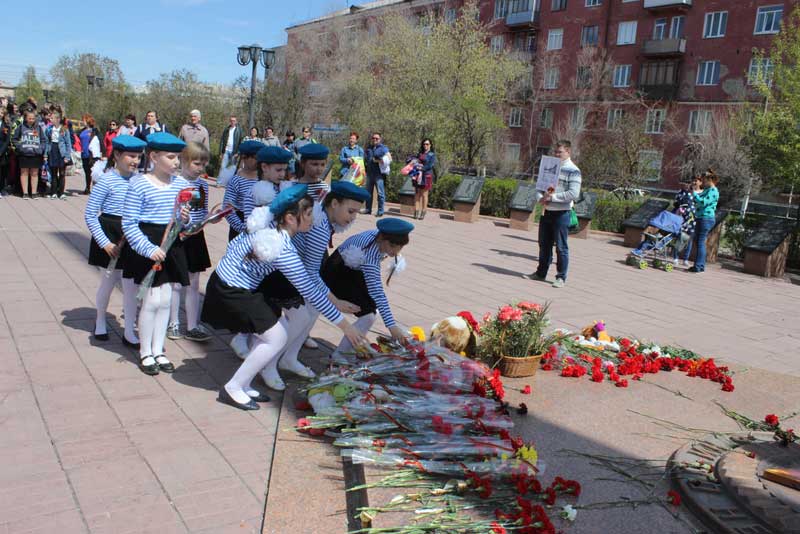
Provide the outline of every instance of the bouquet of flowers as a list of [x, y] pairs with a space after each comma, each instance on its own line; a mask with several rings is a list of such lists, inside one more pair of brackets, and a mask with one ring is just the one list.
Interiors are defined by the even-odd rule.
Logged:
[[[200, 193], [195, 187], [188, 187], [181, 190], [176, 197], [173, 208], [172, 218], [165, 231], [160, 247], [166, 254], [179, 236], [179, 235], [184, 226], [181, 214], [182, 210], [199, 197]], [[161, 262], [155, 262], [150, 270], [142, 281], [137, 297], [141, 301], [152, 286], [156, 273], [162, 269]]]
[[218, 204], [213, 207], [205, 219], [185, 226], [179, 233], [180, 240], [182, 241], [193, 235], [195, 235], [202, 231], [207, 224], [214, 224], [224, 219], [229, 214], [239, 209], [232, 203], [227, 203], [225, 204]]

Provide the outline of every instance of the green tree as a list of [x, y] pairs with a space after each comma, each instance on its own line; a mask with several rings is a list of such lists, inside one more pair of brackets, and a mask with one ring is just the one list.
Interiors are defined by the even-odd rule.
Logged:
[[44, 103], [43, 91], [43, 87], [36, 74], [35, 68], [32, 66], [28, 66], [24, 72], [22, 77], [16, 89], [16, 99], [19, 103], [32, 96], [40, 105]]
[[753, 72], [753, 81], [764, 99], [764, 106], [755, 112], [748, 140], [753, 166], [762, 176], [766, 183], [784, 189], [796, 189], [800, 182], [800, 67], [800, 7], [796, 7], [782, 22], [781, 32], [775, 37], [769, 51], [755, 50], [754, 60], [756, 67]]

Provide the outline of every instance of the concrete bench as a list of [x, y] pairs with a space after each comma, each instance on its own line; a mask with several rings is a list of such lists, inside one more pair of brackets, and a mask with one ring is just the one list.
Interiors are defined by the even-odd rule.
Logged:
[[770, 217], [765, 219], [752, 230], [744, 241], [744, 272], [765, 277], [782, 277], [785, 271], [786, 264], [794, 221], [787, 219]]

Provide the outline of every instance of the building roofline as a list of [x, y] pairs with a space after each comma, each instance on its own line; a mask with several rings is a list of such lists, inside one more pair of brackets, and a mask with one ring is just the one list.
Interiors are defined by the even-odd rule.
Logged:
[[414, 0], [376, 0], [361, 4], [355, 4], [346, 9], [338, 10], [316, 18], [291, 25], [285, 28], [286, 31], [292, 30], [304, 26], [332, 19], [339, 17], [357, 14], [362, 14], [365, 12], [382, 8], [411, 2]]

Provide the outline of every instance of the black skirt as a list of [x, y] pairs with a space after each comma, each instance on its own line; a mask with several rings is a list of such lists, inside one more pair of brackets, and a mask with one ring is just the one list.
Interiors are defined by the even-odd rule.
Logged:
[[350, 302], [360, 307], [360, 311], [355, 314], [358, 318], [376, 312], [377, 308], [376, 303], [370, 295], [362, 271], [348, 267], [344, 262], [337, 249], [323, 264], [321, 274], [322, 279], [333, 294], [339, 299]]
[[217, 329], [225, 329], [237, 333], [263, 333], [276, 324], [281, 316], [281, 310], [279, 306], [267, 302], [259, 291], [253, 292], [245, 289], [227, 286], [214, 271], [207, 284], [204, 302], [201, 314], [201, 320]]
[[275, 271], [264, 278], [257, 290], [269, 304], [277, 306], [284, 309], [289, 309], [301, 307], [305, 303], [304, 299], [297, 290], [280, 271]]
[[[112, 243], [117, 244], [121, 241], [123, 234], [121, 223], [121, 216], [104, 214], [100, 214], [98, 218], [102, 230]], [[109, 266], [110, 258], [108, 255], [97, 243], [94, 238], [91, 239], [88, 261], [89, 265], [105, 268]], [[119, 259], [117, 260], [116, 269], [123, 269], [125, 265], [127, 256], [130, 254], [130, 248], [126, 243], [123, 244]]]
[[[239, 235], [239, 232], [234, 229], [231, 226], [229, 229], [228, 240], [229, 242]], [[235, 213], [238, 218], [244, 223], [245, 221], [245, 217], [243, 212], [239, 210], [236, 210]]]
[[[189, 286], [189, 274], [187, 261], [182, 242], [177, 238], [167, 252], [166, 260], [161, 265], [161, 269], [156, 272], [152, 287], [157, 287], [167, 283], [178, 283], [184, 286]], [[155, 262], [131, 250], [126, 260], [123, 272], [123, 278], [132, 278], [136, 284], [140, 284], [145, 277], [151, 270]], [[167, 225], [139, 222], [139, 228], [152, 243], [161, 244]]]
[[211, 267], [211, 263], [203, 230], [198, 233], [191, 236], [182, 242], [183, 249], [186, 256], [188, 269], [189, 273], [195, 273], [202, 272]]

